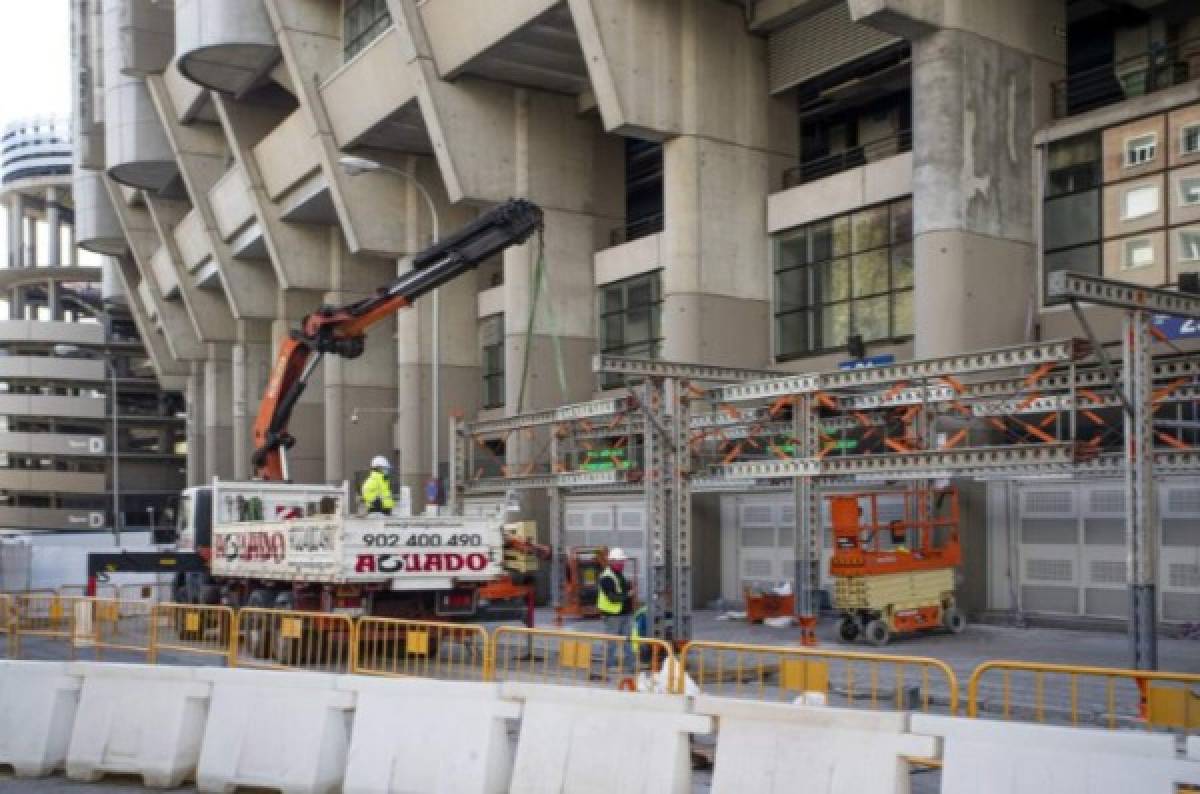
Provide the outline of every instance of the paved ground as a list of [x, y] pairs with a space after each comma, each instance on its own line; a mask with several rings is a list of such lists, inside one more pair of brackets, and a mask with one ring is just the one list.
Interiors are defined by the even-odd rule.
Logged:
[[[962, 635], [930, 634], [900, 640], [882, 650], [860, 645], [846, 646], [835, 641], [833, 620], [824, 620], [817, 630], [821, 648], [835, 651], [848, 649], [884, 655], [927, 656], [943, 660], [956, 672], [963, 691], [972, 668], [989, 659], [1007, 659], [1122, 668], [1129, 663], [1126, 637], [1121, 633], [1033, 628], [1023, 629], [991, 625], [970, 626]], [[781, 629], [718, 619], [718, 613], [702, 611], [695, 616], [695, 636], [701, 640], [776, 646], [795, 645], [798, 635], [795, 628]], [[56, 778], [44, 781], [15, 780], [0, 773], [0, 790], [41, 794], [125, 794], [144, 791], [135, 781], [114, 781], [90, 787]], [[1159, 647], [1161, 669], [1200, 674], [1200, 641], [1162, 638]], [[1083, 685], [1078, 691], [1080, 717], [1102, 720], [1109, 695], [1102, 687]], [[23, 646], [23, 658], [63, 659], [64, 644], [30, 637]], [[1048, 679], [1043, 694], [1048, 719], [1055, 719], [1055, 708], [1065, 714], [1068, 691], [1064, 683]], [[1032, 708], [1036, 694], [1032, 680], [1013, 676], [1007, 691], [1015, 708]], [[997, 675], [982, 686], [984, 712], [998, 713], [1003, 684]], [[922, 771], [913, 774], [914, 793], [937, 792], [937, 772]], [[831, 664], [830, 687], [835, 702], [845, 702], [845, 670]], [[1112, 694], [1119, 711], [1134, 714], [1136, 691], [1118, 689]], [[188, 657], [177, 654], [163, 654], [164, 663], [220, 664], [217, 657]], [[895, 667], [879, 667], [880, 692], [886, 697]], [[602, 631], [597, 621], [572, 622], [563, 628], [578, 631]], [[943, 710], [946, 692], [930, 682], [934, 700], [931, 710]], [[759, 693], [772, 698], [788, 696], [776, 688], [777, 678], [769, 677], [766, 688]], [[112, 661], [140, 661], [136, 654], [106, 653], [105, 658]], [[704, 682], [705, 691], [728, 691], [733, 683]], [[707, 791], [707, 773], [697, 773], [696, 791]], [[853, 686], [862, 688], [870, 675], [860, 668]], [[538, 619], [543, 626], [553, 626], [550, 612], [539, 612]], [[905, 671], [905, 682], [913, 682], [912, 671]], [[0, 659], [5, 650], [0, 639]], [[880, 706], [890, 705], [882, 696]]]

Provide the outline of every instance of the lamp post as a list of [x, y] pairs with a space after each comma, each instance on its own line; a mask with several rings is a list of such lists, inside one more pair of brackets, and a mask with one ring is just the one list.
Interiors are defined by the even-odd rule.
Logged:
[[[431, 314], [432, 335], [431, 344], [432, 370], [431, 399], [431, 476], [433, 481], [439, 484], [438, 490], [440, 494], [439, 464], [440, 460], [439, 438], [441, 393], [440, 352], [440, 288], [432, 291]], [[338, 161], [347, 175], [354, 176], [369, 172], [382, 171], [402, 177], [414, 186], [426, 204], [431, 217], [432, 233], [432, 244], [440, 241], [439, 218], [436, 206], [428, 190], [413, 173], [361, 157], [344, 156]]]
[[[103, 359], [110, 385], [111, 405], [111, 443], [110, 447], [112, 478], [112, 499], [113, 521], [112, 531], [115, 545], [120, 549], [121, 543], [120, 516], [120, 490], [118, 444], [119, 432], [118, 383], [115, 363], [110, 352], [106, 352]], [[57, 355], [67, 357], [76, 355], [82, 351], [78, 346], [67, 344], [56, 344], [52, 351]]]

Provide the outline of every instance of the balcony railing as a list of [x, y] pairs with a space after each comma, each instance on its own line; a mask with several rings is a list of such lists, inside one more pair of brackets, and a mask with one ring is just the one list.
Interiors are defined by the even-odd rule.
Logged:
[[663, 213], [657, 213], [634, 219], [610, 230], [610, 247], [619, 245], [639, 239], [663, 231]]
[[901, 153], [912, 150], [912, 129], [906, 129], [878, 139], [828, 155], [804, 161], [798, 165], [785, 171], [783, 177], [783, 188], [787, 189], [823, 178]]
[[1200, 39], [1190, 39], [1176, 44], [1155, 46], [1137, 55], [1097, 67], [1077, 72], [1053, 85], [1053, 113], [1056, 119], [1066, 117], [1165, 89], [1200, 77]]

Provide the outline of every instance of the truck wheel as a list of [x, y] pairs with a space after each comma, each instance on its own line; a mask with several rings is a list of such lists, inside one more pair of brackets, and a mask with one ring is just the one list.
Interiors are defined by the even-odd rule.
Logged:
[[861, 632], [861, 625], [857, 618], [851, 615], [844, 615], [839, 622], [838, 627], [838, 636], [841, 642], [846, 643], [853, 643], [859, 636]]
[[[272, 645], [271, 628], [269, 619], [263, 616], [259, 616], [252, 621], [244, 639], [247, 648], [251, 656], [258, 659], [268, 659], [271, 655]], [[274, 594], [266, 590], [254, 590], [247, 601], [247, 608], [269, 609], [274, 606]]]
[[881, 619], [874, 619], [865, 626], [864, 635], [866, 640], [872, 645], [878, 647], [886, 646], [890, 639], [890, 630], [886, 622]]
[[966, 618], [956, 606], [950, 606], [943, 611], [942, 621], [945, 628], [953, 634], [960, 634], [965, 630], [967, 623]]

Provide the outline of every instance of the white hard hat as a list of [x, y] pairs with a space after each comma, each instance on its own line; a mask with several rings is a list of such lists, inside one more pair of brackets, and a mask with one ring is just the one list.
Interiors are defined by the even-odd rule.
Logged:
[[387, 458], [381, 455], [377, 455], [371, 460], [371, 468], [379, 468], [388, 469], [390, 468], [390, 464]]
[[628, 559], [624, 550], [619, 547], [614, 547], [608, 550], [607, 559], [610, 561], [624, 561]]

